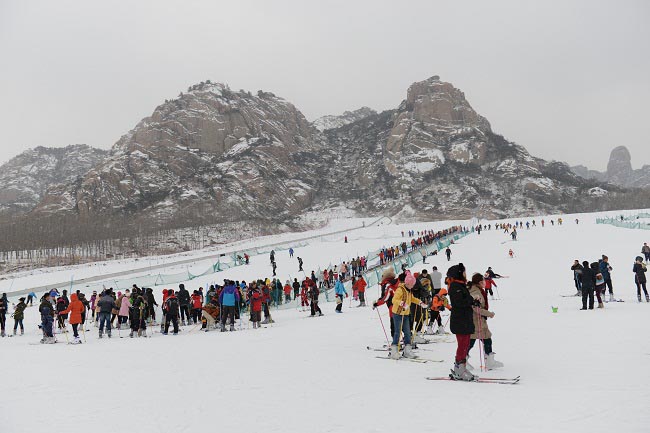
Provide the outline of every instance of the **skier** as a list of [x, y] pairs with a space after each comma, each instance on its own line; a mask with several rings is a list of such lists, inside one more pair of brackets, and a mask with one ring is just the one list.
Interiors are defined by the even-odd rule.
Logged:
[[144, 296], [141, 290], [137, 289], [135, 292], [132, 306], [130, 310], [130, 318], [131, 330], [129, 335], [132, 339], [136, 334], [139, 338], [144, 334], [146, 337], [146, 319], [149, 308], [146, 301], [146, 293]]
[[306, 279], [306, 286], [308, 286], [308, 293], [309, 299], [311, 303], [311, 312], [310, 317], [319, 316], [324, 316], [319, 306], [319, 299], [320, 291], [317, 286], [313, 281]]
[[93, 322], [97, 322], [96, 315], [96, 304], [98, 299], [97, 292], [93, 290], [90, 300], [91, 318]]
[[647, 243], [644, 243], [644, 244], [641, 251], [645, 258], [645, 259], [646, 264], [649, 260], [650, 262], [650, 246], [647, 245]]
[[457, 345], [453, 374], [455, 379], [469, 381], [474, 380], [476, 377], [466, 369], [466, 364], [471, 336], [475, 332], [473, 320], [473, 312], [474, 298], [471, 296], [466, 284], [466, 274], [464, 265], [460, 263], [449, 268], [447, 273], [450, 299], [452, 307], [450, 321], [450, 329], [452, 333], [456, 335]]
[[251, 283], [253, 284], [253, 289], [249, 295], [250, 303], [250, 320], [253, 324], [253, 329], [258, 329], [260, 328], [262, 305], [262, 295], [261, 290], [257, 287], [255, 283]]
[[119, 308], [117, 329], [126, 329], [129, 315], [129, 311], [131, 306], [130, 298], [130, 292], [128, 288], [123, 295], [118, 299], [118, 304]]
[[486, 291], [490, 295], [490, 299], [494, 300], [494, 294], [492, 290], [492, 287], [497, 287], [497, 285], [493, 278], [491, 277], [489, 272], [486, 272], [484, 276], [484, 287]]
[[343, 282], [343, 277], [342, 274], [335, 284], [335, 290], [337, 301], [336, 299], [337, 305], [335, 309], [336, 313], [342, 313], [343, 299], [348, 297], [348, 293], [345, 289]]
[[273, 263], [275, 262], [275, 254], [274, 250], [271, 250], [270, 255], [270, 262]]
[[642, 302], [641, 293], [641, 289], [642, 287], [645, 294], [646, 301], [650, 303], [650, 297], [647, 290], [646, 285], [646, 276], [645, 274], [647, 270], [645, 265], [641, 256], [637, 256], [633, 267], [633, 271], [635, 274], [635, 283], [637, 288], [637, 292], [638, 302]]
[[309, 278], [306, 277], [304, 281], [302, 282], [301, 287], [300, 295], [301, 299], [301, 310], [305, 312], [305, 307], [307, 307], [310, 305], [309, 300], [309, 293], [310, 289]]
[[249, 255], [245, 253], [244, 256], [246, 266], [247, 265], [251, 264], [250, 263], [250, 257]]
[[165, 319], [164, 330], [163, 335], [168, 335], [169, 327], [170, 323], [174, 324], [173, 325], [173, 335], [177, 335], [179, 326], [179, 315], [180, 303], [173, 290], [169, 289], [167, 292], [167, 298], [164, 303]]
[[0, 299], [0, 331], [1, 331], [0, 335], [1, 337], [5, 337], [6, 335], [5, 331], [6, 321], [6, 314], [8, 310], [8, 301], [6, 293], [3, 293], [2, 297]]
[[39, 311], [41, 315], [42, 328], [44, 335], [40, 342], [46, 344], [52, 344], [57, 343], [53, 335], [53, 326], [54, 310], [51, 301], [51, 297], [49, 292], [46, 292], [43, 297], [39, 306]]
[[196, 289], [191, 296], [192, 316], [192, 320], [195, 325], [200, 321], [201, 315], [202, 302], [200, 292]]
[[451, 255], [452, 253], [450, 248], [448, 246], [445, 251], [447, 258], [448, 261], [450, 261]]
[[356, 290], [358, 292], [359, 300], [360, 304], [356, 307], [364, 307], [366, 306], [365, 297], [365, 290], [367, 286], [367, 284], [363, 276], [359, 276], [357, 280], [353, 282], [353, 286]]
[[271, 263], [272, 267], [273, 276], [276, 276], [276, 273], [277, 265], [275, 261], [274, 261]]
[[299, 295], [300, 289], [300, 284], [297, 279], [298, 278], [294, 278], [294, 282], [292, 284], [293, 291], [294, 297], [293, 296], [294, 301]]
[[202, 328], [205, 332], [209, 332], [210, 329], [214, 328], [219, 317], [220, 311], [217, 301], [216, 297], [212, 297], [208, 302], [202, 309]]
[[291, 300], [291, 295], [292, 287], [289, 280], [286, 280], [286, 282], [283, 288], [284, 293], [285, 297], [285, 303], [289, 303]]
[[[582, 306], [581, 310], [594, 309], [594, 293], [596, 282], [596, 274], [592, 270], [588, 262], [589, 261], [583, 261], [582, 266], [581, 276], [582, 298]], [[587, 300], [589, 300], [589, 308], [587, 308]]]
[[379, 306], [385, 304], [387, 305], [389, 313], [391, 333], [391, 338], [395, 333], [394, 323], [392, 319], [392, 303], [394, 292], [399, 282], [395, 275], [394, 268], [387, 268], [382, 275], [382, 281], [380, 282], [381, 292], [380, 298], [373, 304], [373, 310]]
[[[303, 270], [303, 262], [302, 258], [298, 257], [297, 260], [298, 260], [299, 268], [299, 272], [302, 272]], [[275, 273], [274, 274], [275, 276]]]
[[70, 297], [70, 302], [68, 307], [63, 311], [59, 313], [60, 315], [69, 313], [70, 317], [69, 322], [72, 326], [74, 339], [70, 344], [81, 344], [78, 332], [78, 326], [82, 323], [82, 319], [81, 314], [86, 310], [82, 302], [78, 300], [77, 294], [73, 293]]
[[155, 307], [159, 306], [158, 305], [155, 299], [154, 293], [152, 288], [147, 288], [146, 291], [146, 299], [148, 310], [148, 315], [151, 319], [151, 324], [156, 325], [156, 315], [155, 311], [156, 311]]
[[495, 354], [492, 350], [492, 335], [488, 327], [487, 318], [493, 318], [496, 314], [488, 310], [489, 306], [486, 293], [484, 289], [485, 284], [483, 276], [477, 273], [472, 276], [471, 283], [469, 289], [470, 294], [478, 304], [474, 309], [474, 314], [473, 319], [475, 331], [470, 338], [469, 350], [471, 350], [477, 339], [482, 340], [483, 344], [485, 365], [487, 370], [491, 370], [502, 367], [504, 364], [494, 359]]
[[180, 308], [181, 325], [184, 326], [190, 324], [190, 315], [189, 311], [190, 299], [190, 294], [185, 288], [184, 284], [179, 284], [179, 290], [177, 293], [178, 301]]
[[512, 249], [509, 249], [509, 250], [508, 254], [511, 259], [514, 258], [514, 253]]
[[234, 325], [235, 315], [235, 307], [240, 301], [239, 292], [235, 289], [234, 282], [227, 280], [224, 288], [220, 295], [219, 300], [222, 309], [221, 316], [221, 332], [226, 332], [226, 322], [229, 317], [230, 319], [230, 331], [235, 331]]
[[610, 266], [608, 258], [606, 255], [602, 255], [602, 259], [599, 262], [599, 267], [605, 281], [606, 286], [609, 288], [609, 302], [614, 301], [612, 281], [611, 280], [611, 276], [610, 272], [614, 269]]
[[[438, 334], [444, 334], [445, 332], [443, 325], [441, 320], [440, 313], [446, 309], [451, 310], [447, 296], [447, 289], [443, 288], [433, 295], [431, 307], [431, 314], [428, 326], [425, 334], [429, 335]], [[433, 325], [436, 320], [438, 324], [438, 327], [436, 332], [433, 331]]]
[[399, 283], [393, 297], [392, 316], [396, 332], [393, 336], [389, 357], [392, 359], [400, 359], [400, 354], [398, 349], [398, 345], [402, 331], [404, 334], [404, 351], [403, 356], [406, 358], [416, 358], [412, 351], [411, 339], [410, 308], [412, 303], [418, 305], [422, 308], [426, 308], [426, 304], [414, 296], [411, 290], [416, 285], [416, 278], [408, 271], [399, 275]]
[[97, 303], [97, 307], [99, 310], [98, 316], [99, 324], [99, 338], [102, 338], [105, 325], [106, 327], [106, 332], [109, 338], [111, 337], [111, 319], [112, 311], [115, 307], [115, 303], [114, 299], [111, 295], [111, 289], [110, 289], [103, 292], [99, 299]]
[[25, 298], [21, 297], [18, 304], [14, 307], [14, 311], [13, 315], [14, 321], [13, 335], [16, 336], [18, 326], [20, 325], [21, 331], [21, 335], [24, 335], [24, 327], [23, 323], [24, 315], [24, 311], [28, 305], [25, 302]]
[[344, 243], [348, 243], [348, 239], [347, 234], [344, 239]]
[[593, 262], [590, 266], [592, 270], [596, 276], [595, 290], [595, 294], [598, 302], [598, 308], [604, 308], [603, 300], [602, 299], [601, 294], [604, 294], [605, 286], [604, 279], [600, 271], [598, 262]]
[[292, 258], [294, 254], [294, 251], [292, 247], [290, 248], [289, 249], [289, 254], [290, 258]]
[[573, 270], [574, 279], [574, 283], [577, 290], [575, 296], [581, 296], [582, 294], [582, 290], [581, 275], [583, 267], [582, 266], [577, 259], [576, 259], [571, 267], [572, 272]]

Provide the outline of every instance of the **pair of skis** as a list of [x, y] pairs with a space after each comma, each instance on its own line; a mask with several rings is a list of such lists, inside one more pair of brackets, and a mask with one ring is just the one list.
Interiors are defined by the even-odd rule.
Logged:
[[427, 380], [450, 381], [460, 382], [479, 383], [489, 383], [498, 384], [513, 385], [518, 384], [520, 380], [520, 376], [513, 378], [493, 378], [477, 377], [473, 380], [469, 381], [465, 381], [461, 379], [457, 379], [453, 374], [450, 374], [446, 377], [426, 377]]
[[[433, 362], [443, 362], [443, 360], [434, 359], [428, 358], [423, 358], [419, 356], [415, 358], [411, 358], [401, 357], [396, 360], [401, 362], [402, 360], [410, 362], [422, 363]], [[367, 345], [367, 350], [373, 351], [377, 351], [386, 352], [390, 350], [387, 348], [373, 348]], [[388, 356], [376, 356], [376, 358], [380, 359], [384, 359], [393, 360]]]

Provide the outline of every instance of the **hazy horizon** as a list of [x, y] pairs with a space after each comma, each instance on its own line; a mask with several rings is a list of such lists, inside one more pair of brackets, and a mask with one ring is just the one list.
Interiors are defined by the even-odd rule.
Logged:
[[60, 147], [80, 143], [107, 149], [165, 100], [203, 80], [227, 83], [232, 89], [269, 90], [293, 103], [309, 120], [366, 106], [379, 111], [395, 108], [405, 97], [409, 84], [437, 75], [462, 90], [475, 110], [489, 120], [494, 131], [527, 148], [532, 155], [604, 171], [611, 149], [622, 144], [630, 149], [634, 169], [650, 162], [644, 150], [649, 143], [647, 102], [650, 98], [650, 3], [641, 1], [551, 2], [540, 3], [515, 1], [475, 2], [409, 2], [408, 7], [383, 1], [340, 2], [246, 1], [236, 3], [145, 1], [113, 4], [72, 1], [0, 2], [0, 46], [5, 56], [0, 74], [2, 163], [35, 146]]

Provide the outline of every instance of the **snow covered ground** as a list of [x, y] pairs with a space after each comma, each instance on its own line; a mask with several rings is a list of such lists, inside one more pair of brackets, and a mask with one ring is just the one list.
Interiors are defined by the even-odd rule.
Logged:
[[[519, 240], [511, 243], [508, 236], [495, 229], [466, 237], [453, 247], [452, 263], [463, 262], [470, 273], [491, 267], [510, 278], [497, 280], [500, 299], [491, 302], [490, 309], [497, 314], [490, 322], [497, 358], [506, 364], [503, 370], [478, 374], [487, 377], [523, 376], [519, 385], [436, 382], [426, 381], [423, 377], [446, 375], [453, 362], [455, 342], [440, 342], [421, 346], [420, 356], [445, 361], [422, 364], [378, 359], [366, 347], [386, 343], [377, 312], [369, 308], [351, 308], [347, 299], [342, 315], [334, 315], [334, 302], [321, 305], [326, 316], [312, 319], [295, 308], [273, 312], [275, 325], [259, 330], [249, 329], [245, 319], [241, 331], [230, 333], [184, 331], [175, 337], [154, 333], [151, 339], [97, 339], [96, 327], [86, 333], [86, 345], [29, 345], [40, 340], [37, 306], [26, 309], [26, 336], [2, 339], [0, 408], [1, 432], [66, 431], [118, 432], [260, 431], [271, 432], [384, 432], [400, 430], [475, 432], [646, 432], [649, 428], [650, 375], [646, 369], [650, 356], [647, 328], [650, 323], [650, 303], [637, 303], [631, 264], [650, 232], [594, 224], [597, 214], [581, 215], [577, 226], [572, 215], [563, 216], [564, 226], [538, 227], [519, 231]], [[295, 252], [305, 260], [305, 270], [401, 240], [400, 230], [448, 227], [448, 221], [367, 228], [354, 233], [346, 245], [341, 236], [324, 237]], [[560, 296], [575, 293], [570, 269], [573, 259], [596, 261], [602, 253], [609, 255], [615, 294], [626, 302], [605, 304], [605, 310], [581, 311], [579, 298]], [[238, 267], [213, 276], [215, 280], [269, 276], [268, 257], [258, 256], [249, 267]], [[278, 274], [284, 280], [298, 269], [285, 252], [279, 255]], [[430, 259], [431, 264], [445, 270], [450, 264], [441, 256]], [[389, 326], [386, 307], [379, 307], [384, 326]], [[57, 281], [48, 274], [42, 274], [40, 284]], [[190, 290], [206, 283], [195, 280], [187, 283]], [[368, 297], [376, 299], [377, 287], [372, 287]], [[478, 365], [478, 351], [474, 348], [472, 362]], [[507, 257], [511, 247], [516, 258]]]

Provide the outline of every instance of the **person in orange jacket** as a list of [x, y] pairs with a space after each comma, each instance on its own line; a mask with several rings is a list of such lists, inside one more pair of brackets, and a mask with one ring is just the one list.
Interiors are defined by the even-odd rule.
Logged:
[[[442, 288], [438, 293], [434, 295], [432, 299], [430, 320], [427, 329], [426, 334], [430, 335], [435, 334], [444, 334], [444, 329], [441, 323], [440, 317], [440, 313], [446, 309], [451, 311], [451, 307], [447, 298], [448, 292], [446, 288]], [[438, 329], [434, 334], [433, 330], [433, 324], [438, 320]]]
[[365, 299], [365, 290], [367, 286], [367, 284], [363, 276], [359, 276], [353, 283], [352, 286], [354, 291], [358, 292], [358, 297], [360, 302], [358, 306], [356, 307], [364, 307], [366, 306]]
[[69, 322], [72, 326], [74, 335], [74, 339], [70, 344], [81, 344], [81, 341], [78, 334], [78, 325], [82, 323], [82, 314], [85, 310], [85, 306], [83, 304], [78, 298], [77, 294], [73, 293], [70, 297], [70, 303], [67, 309], [58, 313], [62, 315], [65, 314], [70, 314]]

